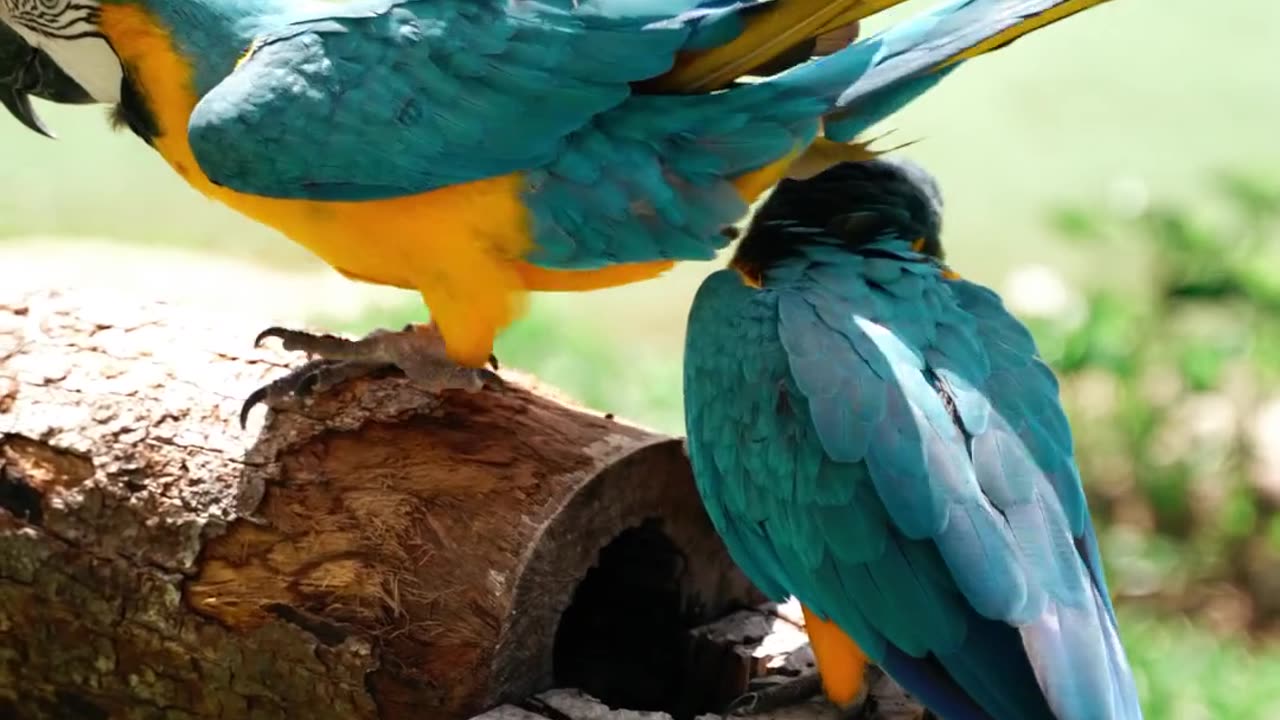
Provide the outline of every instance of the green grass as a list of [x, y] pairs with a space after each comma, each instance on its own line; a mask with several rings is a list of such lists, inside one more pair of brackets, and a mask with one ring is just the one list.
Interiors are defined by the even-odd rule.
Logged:
[[1124, 642], [1134, 669], [1145, 717], [1149, 720], [1272, 720], [1280, 716], [1280, 647], [1247, 648], [1239, 639], [1218, 637], [1183, 620], [1150, 618], [1122, 608], [1119, 613]]

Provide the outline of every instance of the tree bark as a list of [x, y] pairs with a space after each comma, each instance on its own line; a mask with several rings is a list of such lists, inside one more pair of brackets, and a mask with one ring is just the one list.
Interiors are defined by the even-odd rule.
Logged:
[[47, 292], [0, 299], [0, 628], [0, 714], [29, 718], [253, 717], [462, 718], [560, 683], [613, 699], [708, 704], [681, 681], [687, 628], [761, 599], [728, 559], [696, 496], [680, 441], [561, 402], [526, 378], [507, 372], [508, 389], [430, 396], [400, 378], [354, 381], [241, 432], [235, 419], [240, 401], [253, 387], [297, 360], [247, 348], [252, 327], [193, 316], [166, 305], [133, 306], [102, 296]]

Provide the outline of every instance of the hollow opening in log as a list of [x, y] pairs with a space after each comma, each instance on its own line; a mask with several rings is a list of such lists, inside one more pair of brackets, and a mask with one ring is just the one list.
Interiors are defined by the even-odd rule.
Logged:
[[11, 473], [0, 463], [0, 507], [12, 514], [15, 518], [34, 525], [41, 525], [43, 521], [42, 494], [17, 473]]
[[558, 626], [552, 657], [555, 686], [578, 688], [615, 708], [668, 712], [679, 718], [688, 716], [689, 701], [684, 659], [688, 649], [687, 633], [694, 621], [681, 596], [681, 578], [688, 564], [681, 550], [663, 533], [659, 520], [651, 519], [620, 534], [600, 551], [597, 564], [584, 576]]

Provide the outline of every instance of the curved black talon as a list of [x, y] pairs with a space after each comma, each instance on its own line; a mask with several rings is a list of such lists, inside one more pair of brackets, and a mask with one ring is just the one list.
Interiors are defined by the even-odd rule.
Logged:
[[273, 402], [304, 398], [318, 391], [360, 376], [378, 377], [403, 372], [393, 364], [370, 364], [320, 358], [307, 362], [254, 390], [245, 400], [240, 411], [240, 421], [242, 429], [247, 428], [247, 419], [253, 408], [262, 403], [272, 406]]
[[250, 413], [257, 405], [266, 399], [269, 385], [263, 385], [252, 392], [243, 402], [239, 415], [240, 428], [243, 430], [247, 429], [247, 421]]
[[265, 402], [269, 405], [273, 397], [280, 398], [292, 396], [297, 397], [305, 396], [313, 390], [319, 377], [322, 366], [336, 364], [322, 359], [308, 362], [295, 368], [284, 375], [262, 385], [249, 394], [242, 405], [239, 416], [241, 428], [246, 430], [249, 413], [258, 405]]
[[280, 338], [282, 333], [289, 332], [286, 328], [276, 326], [272, 326], [261, 331], [255, 338], [252, 347], [257, 348], [261, 347], [261, 343], [266, 339], [272, 337]]
[[482, 368], [477, 371], [481, 379], [482, 386], [497, 389], [501, 389], [507, 387], [505, 380], [495, 372]]
[[500, 365], [498, 359], [495, 354], [491, 353], [489, 356], [488, 361], [489, 366], [495, 371], [500, 370]]
[[255, 338], [254, 347], [260, 347], [261, 342], [268, 338], [275, 338], [280, 340], [285, 350], [290, 351], [302, 350], [312, 354], [331, 352], [335, 349], [340, 350], [346, 347], [359, 345], [360, 341], [354, 341], [326, 333], [315, 333], [276, 326], [272, 326], [261, 331]]

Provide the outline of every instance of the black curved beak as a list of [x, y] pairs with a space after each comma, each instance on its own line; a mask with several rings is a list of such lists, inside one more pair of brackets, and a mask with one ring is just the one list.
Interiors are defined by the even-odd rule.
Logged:
[[0, 22], [0, 102], [24, 125], [36, 133], [51, 138], [57, 137], [37, 115], [30, 99], [32, 95], [63, 104], [85, 104], [95, 102], [88, 92], [69, 76], [44, 52], [32, 46], [6, 25]]
[[37, 133], [50, 138], [56, 138], [55, 134], [47, 127], [36, 113], [31, 103], [29, 94], [17, 88], [4, 88], [0, 93], [0, 101], [10, 112], [16, 118], [26, 126]]

